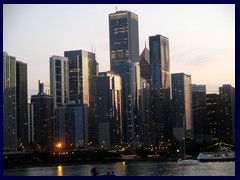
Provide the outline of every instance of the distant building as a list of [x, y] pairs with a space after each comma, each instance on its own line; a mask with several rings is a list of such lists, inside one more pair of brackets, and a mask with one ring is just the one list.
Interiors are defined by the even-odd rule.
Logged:
[[51, 94], [53, 97], [54, 105], [54, 109], [55, 109], [60, 106], [62, 106], [69, 101], [69, 69], [68, 58], [66, 57], [57, 56], [53, 56], [51, 57], [50, 58], [50, 88]]
[[150, 129], [151, 135], [151, 144], [157, 146], [160, 144], [168, 142], [172, 137], [172, 128], [171, 111], [170, 88], [170, 70], [169, 47], [169, 39], [161, 35], [156, 35], [154, 36], [150, 36], [149, 39], [150, 63], [150, 104], [151, 109], [150, 110], [151, 125]]
[[[33, 110], [29, 109], [31, 113], [31, 111], [34, 113], [33, 122], [34, 131], [33, 129], [34, 136], [32, 139], [33, 139], [35, 144], [38, 144], [42, 151], [43, 150], [52, 150], [54, 147], [54, 124], [55, 126], [54, 117], [54, 113], [53, 96], [44, 94], [45, 93], [39, 93], [36, 95], [32, 95], [31, 98], [31, 104], [32, 104], [34, 108]], [[29, 131], [31, 132], [32, 130], [31, 125]]]
[[150, 63], [149, 50], [145, 47], [141, 54], [139, 58], [140, 66], [141, 77], [145, 79], [148, 82], [146, 83], [150, 83], [150, 72], [151, 74], [150, 67]]
[[88, 117], [87, 106], [82, 104], [75, 104], [75, 102], [70, 102], [62, 107], [58, 107], [56, 111], [56, 116], [57, 120], [56, 127], [56, 135], [55, 144], [61, 143], [61, 148], [64, 149], [74, 149], [83, 148], [87, 146], [88, 144]]
[[99, 76], [97, 80], [97, 87], [98, 91], [97, 96], [97, 107], [98, 121], [99, 143], [99, 147], [102, 148], [106, 148], [115, 147], [115, 145], [119, 145], [122, 141], [122, 84], [121, 77], [113, 72], [109, 71], [107, 72], [103, 72], [99, 73]]
[[69, 59], [69, 83], [70, 101], [75, 101], [77, 105], [78, 104], [86, 104], [88, 107], [89, 116], [88, 114], [89, 132], [89, 141], [92, 145], [97, 146], [98, 144], [98, 126], [96, 118], [96, 94], [97, 92], [96, 85], [98, 73], [98, 63], [96, 60], [95, 54], [94, 53], [83, 50], [75, 50], [71, 51], [65, 51], [63, 55]]
[[173, 121], [173, 132], [175, 136], [179, 139], [186, 138], [193, 138], [193, 131], [192, 110], [192, 105], [191, 84], [191, 76], [183, 73], [176, 73], [171, 75], [172, 83], [172, 93]]
[[27, 64], [19, 61], [16, 61], [16, 94], [17, 114], [17, 134], [18, 148], [21, 149], [25, 149], [28, 145], [28, 92], [27, 73]]
[[16, 58], [7, 54], [5, 51], [3, 54], [3, 150], [6, 151], [16, 151], [17, 149], [17, 114], [16, 109], [17, 111], [16, 100]]
[[201, 143], [207, 140], [208, 131], [207, 130], [207, 104], [206, 99], [207, 101], [206, 94], [206, 85], [199, 85], [193, 84], [191, 85], [192, 95], [192, 110], [193, 116], [192, 114], [193, 120], [194, 134], [194, 138], [196, 142]]
[[40, 93], [45, 93], [46, 95], [50, 95], [50, 86], [47, 84], [42, 82], [41, 83], [39, 79], [38, 84]]

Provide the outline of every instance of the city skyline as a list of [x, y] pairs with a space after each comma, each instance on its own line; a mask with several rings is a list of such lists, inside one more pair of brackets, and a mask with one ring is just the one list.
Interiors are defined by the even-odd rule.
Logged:
[[28, 90], [37, 93], [38, 81], [39, 80], [50, 84], [49, 59], [52, 55], [64, 56], [64, 51], [79, 50], [94, 51], [100, 68], [100, 72], [106, 71], [110, 71], [109, 39], [108, 28], [108, 15], [118, 10], [128, 10], [137, 14], [139, 19], [139, 53], [141, 53], [145, 46], [149, 49], [148, 37], [160, 34], [169, 38], [170, 54], [170, 73], [185, 73], [191, 75], [193, 84], [206, 84], [207, 89], [207, 93], [217, 93], [219, 87], [223, 84], [230, 84], [235, 87], [235, 5], [167, 5], [163, 4], [155, 5], [134, 5], [124, 4], [118, 5], [114, 4], [108, 5], [82, 5], [3, 5], [3, 50], [20, 61], [28, 64]]

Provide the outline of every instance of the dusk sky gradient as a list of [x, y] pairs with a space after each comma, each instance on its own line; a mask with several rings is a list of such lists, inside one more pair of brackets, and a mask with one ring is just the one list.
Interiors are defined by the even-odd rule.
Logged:
[[20, 61], [27, 63], [28, 67], [28, 84], [29, 94], [36, 93], [38, 88], [38, 79], [49, 84], [49, 58], [53, 55], [64, 56], [64, 51], [81, 49], [89, 51], [95, 50], [98, 63], [100, 68], [100, 72], [110, 70], [109, 45], [109, 34], [108, 15], [118, 10], [128, 10], [137, 14], [139, 19], [139, 52], [141, 53], [146, 43], [148, 48], [148, 37], [159, 34], [169, 38], [170, 50], [170, 73], [176, 73], [183, 72], [192, 76], [192, 83], [197, 84], [206, 84], [208, 93], [218, 93], [218, 88], [224, 84], [230, 84], [235, 87], [235, 4], [223, 4], [219, 5], [215, 4], [193, 4], [189, 5], [145, 4], [122, 4], [118, 5], [114, 4], [89, 5], [83, 4], [66, 5], [48, 4], [49, 5], [23, 4], [16, 5], [5, 4], [3, 7], [3, 51], [5, 51], [10, 55], [14, 56]]

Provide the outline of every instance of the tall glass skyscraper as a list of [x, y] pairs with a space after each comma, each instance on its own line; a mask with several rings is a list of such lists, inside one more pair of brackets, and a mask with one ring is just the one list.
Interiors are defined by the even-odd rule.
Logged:
[[96, 94], [97, 92], [96, 85], [98, 73], [98, 64], [96, 60], [95, 55], [94, 53], [83, 50], [75, 50], [71, 51], [65, 51], [63, 55], [69, 59], [69, 83], [70, 101], [74, 101], [78, 104], [81, 103], [87, 105], [89, 114], [88, 118], [89, 128], [89, 142], [92, 144], [97, 146], [98, 142], [98, 132], [97, 134], [98, 127], [96, 117]]
[[150, 97], [150, 102], [151, 110], [150, 108], [151, 120], [151, 135], [152, 144], [157, 146], [162, 143], [168, 142], [172, 136], [171, 110], [170, 93], [170, 71], [169, 48], [169, 39], [161, 35], [156, 35], [154, 36], [150, 36], [149, 39], [150, 63]]
[[60, 106], [62, 106], [69, 101], [69, 69], [68, 58], [66, 57], [57, 56], [53, 56], [51, 57], [50, 58], [50, 91], [54, 101], [54, 109], [55, 109]]
[[3, 150], [6, 151], [16, 151], [17, 149], [17, 127], [16, 108], [16, 58], [12, 56], [9, 56], [5, 51], [3, 54]]
[[110, 50], [110, 57], [111, 71], [112, 71], [121, 76], [123, 85], [122, 89], [123, 107], [123, 138], [126, 143], [132, 142], [135, 138], [138, 139], [137, 129], [137, 125], [139, 105], [140, 79], [140, 75], [139, 54], [139, 48], [138, 25], [138, 16], [130, 11], [117, 11], [117, 12], [109, 14], [109, 28]]

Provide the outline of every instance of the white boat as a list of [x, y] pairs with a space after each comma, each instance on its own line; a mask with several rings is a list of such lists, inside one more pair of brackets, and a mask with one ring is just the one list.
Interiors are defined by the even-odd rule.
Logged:
[[182, 159], [179, 159], [178, 161], [178, 165], [194, 165], [199, 164], [199, 161], [195, 159], [191, 156], [186, 156]]
[[235, 161], [235, 152], [232, 152], [230, 147], [220, 147], [220, 149], [218, 151], [214, 152], [200, 152], [200, 153], [197, 158], [199, 160], [197, 161], [204, 162], [209, 162], [226, 161]]
[[187, 155], [185, 155], [185, 138], [181, 139], [183, 140], [183, 154], [182, 159], [181, 157], [178, 161], [178, 165], [195, 165], [199, 163], [199, 161], [195, 159], [191, 156]]

